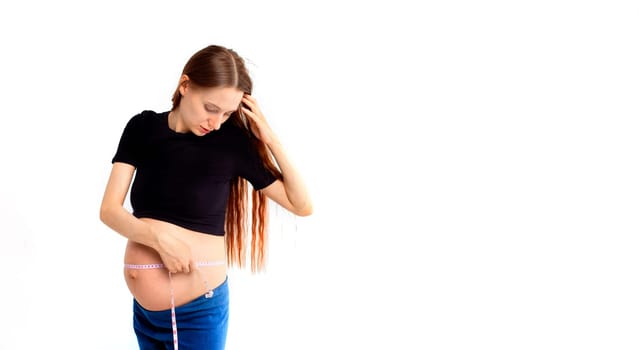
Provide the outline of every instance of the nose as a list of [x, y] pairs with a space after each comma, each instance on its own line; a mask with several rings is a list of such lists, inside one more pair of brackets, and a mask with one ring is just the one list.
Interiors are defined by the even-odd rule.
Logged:
[[223, 118], [223, 116], [224, 115], [220, 114], [208, 119], [209, 130], [210, 129], [215, 130], [219, 130], [219, 129], [221, 126]]

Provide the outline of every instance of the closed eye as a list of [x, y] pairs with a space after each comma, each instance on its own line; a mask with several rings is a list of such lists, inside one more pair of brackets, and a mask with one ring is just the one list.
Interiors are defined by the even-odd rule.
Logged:
[[[205, 109], [207, 112], [214, 113], [219, 113], [220, 109], [218, 106], [214, 105], [213, 106], [209, 105], [205, 105]], [[227, 112], [223, 114], [227, 117], [231, 115], [232, 113], [236, 112], [236, 110], [227, 111]]]

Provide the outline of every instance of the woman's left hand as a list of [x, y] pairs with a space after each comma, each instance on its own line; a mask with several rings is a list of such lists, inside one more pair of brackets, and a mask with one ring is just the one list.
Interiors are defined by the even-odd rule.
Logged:
[[[241, 107], [243, 112], [247, 117], [251, 130], [256, 137], [269, 146], [275, 139], [275, 136], [267, 122], [265, 117], [260, 109], [256, 99], [252, 96], [245, 93], [242, 99], [243, 106]], [[246, 108], [247, 105], [250, 108]]]

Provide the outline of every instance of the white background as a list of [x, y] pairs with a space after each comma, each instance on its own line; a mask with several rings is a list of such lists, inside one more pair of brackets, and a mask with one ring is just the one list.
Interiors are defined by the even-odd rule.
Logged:
[[36, 1], [4, 2], [0, 6], [1, 156], [0, 187], [1, 349], [136, 349], [131, 323], [131, 300], [120, 270], [125, 240], [98, 220], [99, 205], [119, 136], [128, 118], [144, 109], [166, 110], [183, 65], [196, 50], [213, 43], [231, 47], [247, 59], [255, 84], [254, 94], [306, 181], [315, 203], [315, 214], [301, 219], [274, 208], [271, 230], [272, 247], [269, 271], [260, 276], [233, 270], [230, 275], [232, 312], [227, 349], [637, 349], [639, 320], [637, 235], [639, 50], [639, 5], [631, 1], [380, 1], [275, 2], [271, 1], [182, 2], [132, 1]]

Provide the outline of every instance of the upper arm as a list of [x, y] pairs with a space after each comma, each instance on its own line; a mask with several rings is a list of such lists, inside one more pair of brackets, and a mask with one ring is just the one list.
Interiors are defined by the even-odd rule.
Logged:
[[113, 164], [109, 179], [108, 180], [101, 206], [104, 209], [113, 206], [122, 206], [126, 197], [128, 191], [135, 171], [135, 167], [129, 164], [120, 162], [115, 162]]

